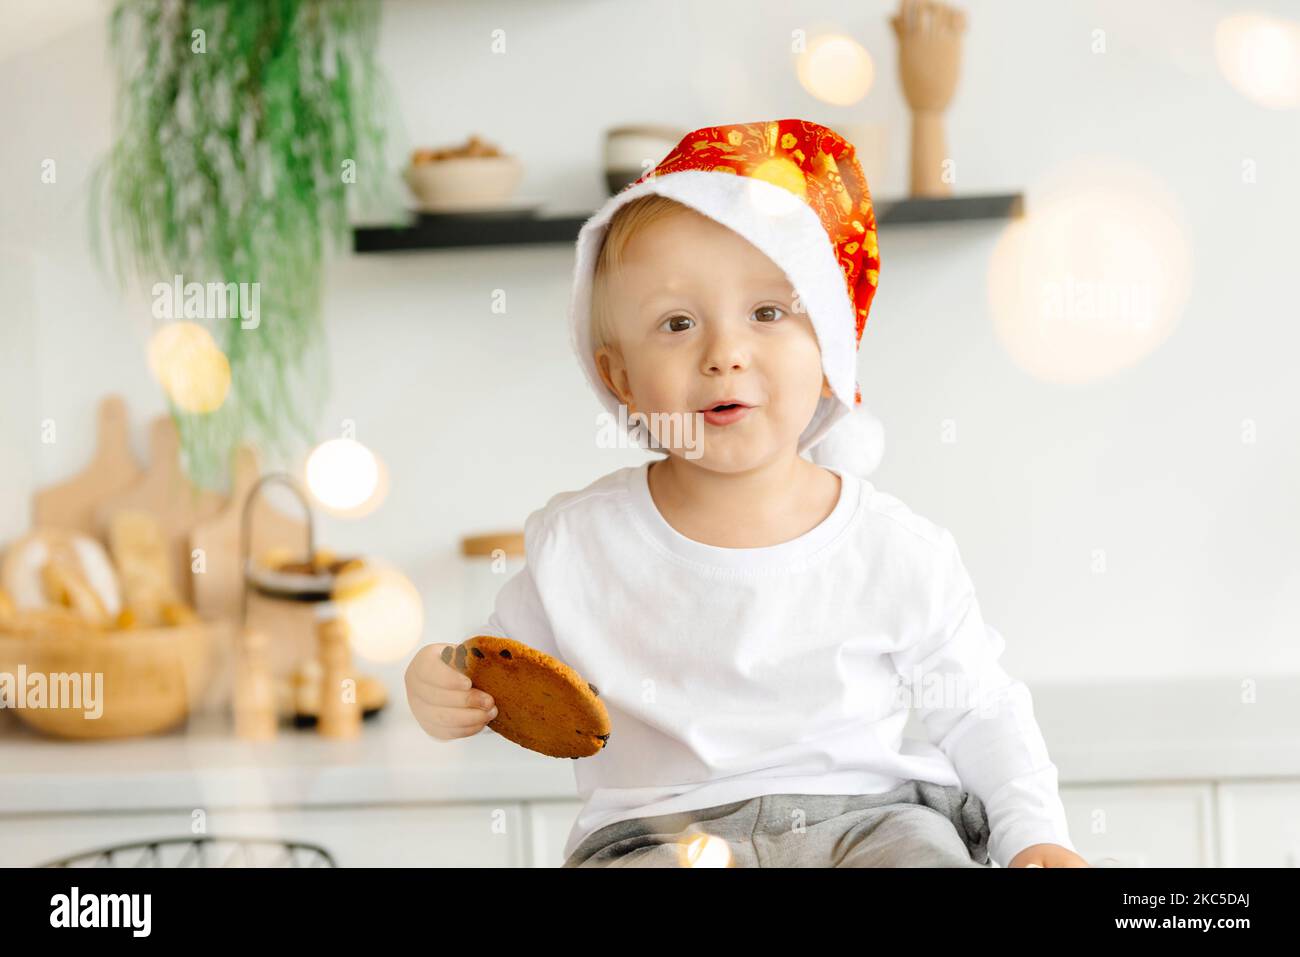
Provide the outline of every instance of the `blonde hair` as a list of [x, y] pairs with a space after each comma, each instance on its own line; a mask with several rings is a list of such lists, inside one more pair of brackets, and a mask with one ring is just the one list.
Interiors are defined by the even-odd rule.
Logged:
[[608, 289], [609, 277], [620, 267], [627, 243], [636, 232], [675, 212], [692, 211], [689, 207], [675, 200], [656, 194], [651, 194], [632, 201], [620, 207], [612, 216], [595, 266], [591, 294], [591, 335], [593, 351], [613, 343], [612, 309]]

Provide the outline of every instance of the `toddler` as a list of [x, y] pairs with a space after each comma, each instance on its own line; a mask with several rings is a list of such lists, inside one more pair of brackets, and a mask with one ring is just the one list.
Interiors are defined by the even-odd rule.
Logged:
[[[834, 131], [806, 120], [789, 119], [703, 128], [689, 133], [659, 165], [612, 197], [579, 234], [570, 320], [573, 347], [610, 420], [626, 424], [628, 438], [662, 456], [554, 496], [525, 522], [526, 567], [503, 585], [485, 632], [514, 638], [568, 663], [601, 691], [613, 728], [605, 749], [573, 764], [582, 808], [564, 847], [565, 866], [686, 866], [711, 860], [735, 866], [1087, 866], [1071, 845], [1051, 763], [1026, 688], [999, 667], [1003, 638], [984, 621], [953, 536], [866, 480], [880, 455], [880, 436], [856, 386], [856, 354], [877, 283], [879, 259], [871, 198], [852, 146]], [[408, 701], [424, 730], [443, 741], [478, 733], [495, 715], [490, 699], [439, 658], [440, 644], [420, 649], [407, 670]], [[918, 714], [929, 742], [903, 736], [911, 712]]]

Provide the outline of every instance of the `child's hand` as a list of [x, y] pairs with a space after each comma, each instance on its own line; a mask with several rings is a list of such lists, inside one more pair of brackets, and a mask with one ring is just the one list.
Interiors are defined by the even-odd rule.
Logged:
[[1062, 846], [1049, 843], [1030, 845], [1015, 855], [1009, 863], [1009, 867], [1091, 867], [1086, 860], [1074, 852]]
[[455, 646], [445, 643], [425, 646], [416, 653], [405, 673], [405, 682], [409, 706], [418, 723], [430, 736], [442, 740], [450, 740], [474, 735], [496, 717], [497, 710], [490, 696], [473, 688], [470, 679], [442, 660], [443, 651]]

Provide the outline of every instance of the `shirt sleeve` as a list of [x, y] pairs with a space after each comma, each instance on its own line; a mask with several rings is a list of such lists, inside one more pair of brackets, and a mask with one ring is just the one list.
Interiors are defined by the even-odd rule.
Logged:
[[891, 656], [911, 705], [919, 714], [929, 739], [951, 759], [963, 787], [981, 799], [989, 818], [989, 856], [1004, 868], [1022, 849], [1037, 843], [1053, 843], [1077, 852], [1069, 838], [1065, 813], [1058, 791], [1058, 773], [1033, 714], [1031, 694], [1023, 683], [1012, 678], [997, 662], [1006, 644], [1000, 633], [984, 622], [972, 583], [950, 532], [943, 528], [924, 632], [918, 640]]
[[486, 624], [464, 637], [487, 634], [511, 638], [558, 659], [562, 660], [533, 572], [532, 563], [540, 559], [540, 533], [543, 523], [541, 512], [530, 515], [525, 527], [525, 565], [506, 581], [497, 592], [494, 609], [491, 613]]

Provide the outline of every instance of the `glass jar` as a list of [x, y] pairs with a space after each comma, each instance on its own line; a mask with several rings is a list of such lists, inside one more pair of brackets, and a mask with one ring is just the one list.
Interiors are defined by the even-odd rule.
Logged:
[[465, 537], [461, 541], [462, 571], [462, 638], [469, 637], [484, 629], [495, 608], [497, 593], [506, 582], [524, 567], [524, 531], [506, 531]]

